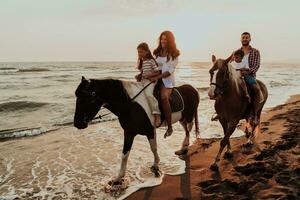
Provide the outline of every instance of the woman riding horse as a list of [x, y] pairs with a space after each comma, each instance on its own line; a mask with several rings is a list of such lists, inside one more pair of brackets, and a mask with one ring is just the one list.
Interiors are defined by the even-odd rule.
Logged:
[[163, 112], [165, 116], [168, 127], [164, 137], [170, 136], [173, 132], [172, 126], [171, 111], [169, 100], [173, 87], [175, 87], [175, 77], [174, 79], [175, 67], [177, 66], [180, 53], [176, 46], [175, 38], [172, 32], [168, 31], [165, 31], [160, 34], [158, 47], [155, 49], [153, 53], [156, 57], [156, 61], [161, 69], [162, 73], [159, 75], [151, 78], [151, 81], [156, 81], [162, 78], [162, 83], [160, 87], [160, 91], [162, 104]]

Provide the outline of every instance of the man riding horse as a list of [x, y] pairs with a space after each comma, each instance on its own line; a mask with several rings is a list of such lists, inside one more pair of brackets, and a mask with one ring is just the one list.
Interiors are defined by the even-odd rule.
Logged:
[[[258, 117], [259, 105], [264, 99], [263, 95], [258, 84], [257, 85], [256, 77], [256, 73], [260, 67], [260, 53], [258, 49], [253, 48], [250, 44], [251, 40], [251, 36], [249, 32], [243, 32], [241, 35], [241, 41], [242, 47], [237, 50], [242, 50], [244, 54], [242, 59], [242, 63], [244, 67], [240, 69], [237, 69], [241, 72], [241, 76], [243, 76], [246, 83], [253, 92], [254, 93], [253, 100], [253, 108], [254, 118], [253, 122], [258, 125]], [[234, 53], [228, 58], [231, 61], [235, 60], [234, 59], [235, 53]], [[214, 55], [213, 56], [213, 61], [217, 60], [216, 59]], [[218, 116], [214, 118], [214, 119], [218, 119]]]
[[[227, 150], [224, 155], [228, 158], [232, 156], [230, 141], [229, 139], [240, 120], [245, 119], [247, 123], [246, 124], [245, 132], [247, 140], [247, 146], [251, 147], [255, 142], [255, 138], [259, 130], [260, 115], [264, 105], [268, 97], [268, 91], [265, 85], [260, 81], [255, 79], [255, 75], [260, 65], [260, 58], [259, 51], [253, 48], [249, 45], [251, 38], [248, 32], [243, 33], [241, 38], [242, 48], [235, 52], [235, 56], [239, 55], [242, 59], [233, 58], [237, 64], [241, 64], [234, 67], [235, 63], [231, 64], [229, 63], [233, 56], [228, 57], [226, 60], [218, 59], [214, 56], [212, 57], [213, 65], [209, 71], [211, 76], [210, 81], [210, 87], [208, 92], [209, 98], [215, 100], [215, 109], [218, 115], [218, 119], [222, 126], [224, 134], [224, 138], [220, 141], [220, 148], [214, 162], [211, 166], [211, 170], [218, 170], [218, 165], [222, 152], [227, 145]], [[254, 99], [250, 102], [246, 99], [243, 84], [244, 80], [254, 92]], [[241, 75], [245, 77], [241, 79]], [[239, 63], [244, 62], [244, 65]]]
[[244, 57], [242, 61], [244, 63], [249, 67], [249, 70], [245, 69], [246, 70], [241, 70], [241, 73], [244, 77], [245, 82], [249, 85], [250, 89], [252, 89], [254, 93], [254, 104], [253, 102], [254, 108], [254, 123], [258, 124], [258, 118], [257, 114], [259, 109], [258, 106], [263, 100], [263, 96], [259, 86], [257, 83], [256, 78], [256, 73], [258, 70], [260, 66], [260, 51], [254, 48], [250, 45], [251, 40], [251, 36], [249, 32], [243, 32], [241, 36], [241, 41], [242, 47], [240, 48], [244, 53]]

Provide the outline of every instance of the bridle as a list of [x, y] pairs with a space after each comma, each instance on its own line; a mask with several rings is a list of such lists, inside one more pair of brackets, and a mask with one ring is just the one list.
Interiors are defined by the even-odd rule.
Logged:
[[215, 93], [219, 95], [223, 95], [225, 87], [223, 86], [221, 86], [216, 83], [210, 83], [210, 85], [214, 85], [216, 88]]
[[[153, 83], [155, 82], [151, 82], [149, 83], [140, 90], [135, 96], [131, 98], [129, 96], [129, 102], [133, 102], [134, 100], [135, 99], [149, 86]], [[103, 99], [99, 98], [99, 97], [95, 91], [91, 90], [90, 95], [91, 93], [92, 98], [93, 98], [95, 99], [90, 102], [96, 102], [94, 101], [101, 100], [102, 102], [106, 102]], [[95, 117], [90, 121], [98, 119], [102, 119], [103, 117], [108, 115], [112, 113], [111, 112], [107, 112], [107, 113], [101, 115], [100, 113], [97, 117]], [[107, 107], [110, 104], [106, 103], [103, 103], [103, 104], [100, 110]], [[87, 117], [84, 117], [84, 120], [85, 122], [88, 121]]]
[[210, 82], [210, 86], [212, 86], [212, 85], [216, 87], [215, 94], [218, 95], [223, 95], [225, 90], [226, 90], [228, 81], [229, 81], [229, 75], [230, 73], [227, 69], [226, 72], [224, 75], [224, 81], [222, 85], [219, 84], [215, 82], [211, 82], [213, 81], [212, 78], [213, 80], [214, 71], [210, 71], [211, 77]]

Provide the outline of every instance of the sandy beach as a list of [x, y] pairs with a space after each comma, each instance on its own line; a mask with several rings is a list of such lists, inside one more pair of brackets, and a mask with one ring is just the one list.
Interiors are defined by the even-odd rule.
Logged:
[[[299, 13], [300, 1], [233, 1], [167, 0], [43, 1], [1, 0], [0, 13], [0, 122], [0, 200], [170, 200], [227, 199], [248, 200], [253, 199], [300, 200], [300, 60], [299, 53], [300, 39]], [[254, 106], [252, 124], [256, 123], [257, 111], [262, 111], [260, 118], [260, 133], [256, 134], [255, 143], [246, 145], [245, 128], [247, 124], [244, 120], [234, 119], [247, 110], [247, 101]], [[223, 136], [223, 128], [227, 135], [222, 144], [229, 140], [233, 156], [227, 159], [218, 153]], [[156, 113], [161, 115], [162, 125], [155, 129], [155, 138], [149, 120], [154, 128]], [[210, 170], [218, 154], [218, 160], [218, 172]], [[229, 122], [224, 127], [214, 118], [217, 109], [220, 121]], [[181, 94], [176, 99], [171, 93], [173, 87]], [[220, 106], [213, 104], [220, 97]]]
[[140, 190], [127, 198], [127, 200], [145, 199], [154, 200], [171, 200], [175, 199], [179, 200], [190, 199], [299, 199], [300, 195], [300, 170], [299, 166], [300, 162], [300, 142], [299, 138], [300, 134], [300, 94], [290, 98], [287, 103], [274, 107], [262, 115], [261, 132], [256, 138], [257, 146], [249, 150], [241, 146], [246, 141], [244, 137], [231, 139], [231, 143], [233, 147], [233, 159], [229, 160], [222, 159], [220, 163], [218, 173], [212, 172], [209, 168], [215, 157], [219, 148], [219, 140], [211, 139], [196, 141], [189, 149], [188, 155], [184, 157], [186, 164], [186, 173], [179, 176], [166, 176], [160, 186]]
[[[209, 168], [219, 148], [219, 139], [200, 139], [190, 146], [187, 156], [183, 157], [186, 166], [184, 174], [176, 176], [165, 176], [161, 185], [140, 190], [131, 195], [126, 199], [147, 199], [151, 200], [172, 199], [295, 199], [299, 198], [300, 176], [299, 166], [300, 158], [299, 136], [300, 132], [299, 127], [300, 95], [291, 97], [287, 103], [277, 106], [264, 113], [262, 117], [261, 129], [262, 133], [257, 136], [257, 146], [251, 149], [240, 146], [246, 142], [244, 137], [231, 139], [234, 156], [232, 160], [221, 159], [219, 173], [212, 172]], [[108, 194], [104, 196], [103, 190], [104, 186], [111, 178], [119, 168], [119, 158], [111, 159], [110, 151], [100, 154], [101, 149], [108, 149], [117, 141], [113, 138], [106, 138], [106, 145], [99, 146], [99, 142], [103, 139], [103, 133], [99, 134], [99, 129], [103, 124], [80, 132], [74, 131], [74, 127], [65, 128], [60, 130], [37, 136], [2, 141], [0, 147], [0, 197], [6, 199], [113, 199]], [[104, 171], [100, 167], [105, 160], [110, 160], [114, 163]], [[110, 132], [119, 132], [119, 123], [113, 123]], [[149, 171], [146, 164], [142, 171]], [[160, 167], [164, 168], [167, 163], [162, 163]], [[131, 157], [132, 162], [139, 158]]]

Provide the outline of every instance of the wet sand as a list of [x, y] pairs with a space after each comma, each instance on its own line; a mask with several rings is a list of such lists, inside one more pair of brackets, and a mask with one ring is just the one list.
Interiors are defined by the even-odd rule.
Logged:
[[245, 137], [231, 139], [233, 154], [233, 158], [229, 160], [222, 158], [219, 165], [219, 172], [212, 172], [209, 168], [213, 162], [219, 148], [219, 140], [213, 139], [202, 139], [196, 142], [189, 148], [188, 155], [183, 158], [186, 162], [186, 173], [179, 176], [165, 176], [163, 182], [160, 186], [144, 189], [137, 192], [128, 197], [127, 200], [143, 199], [148, 200], [175, 199], [179, 200], [190, 199], [300, 199], [300, 104], [300, 94], [290, 98], [286, 104], [277, 106], [262, 115], [261, 133], [257, 135], [256, 141], [257, 145], [250, 149], [246, 148], [242, 146], [246, 141]]
[[[232, 160], [222, 159], [220, 163], [220, 173], [213, 173], [209, 168], [219, 148], [219, 140], [215, 139], [200, 140], [190, 147], [188, 154], [185, 158], [186, 173], [178, 176], [165, 176], [162, 184], [156, 187], [144, 189], [132, 194], [128, 199], [235, 199], [294, 199], [299, 197], [300, 179], [300, 170], [299, 166], [300, 158], [299, 138], [300, 108], [300, 95], [294, 97], [286, 104], [278, 106], [263, 114], [262, 125], [262, 133], [258, 135], [257, 140], [260, 151], [256, 148], [249, 150], [241, 148], [241, 144], [245, 143], [245, 137], [231, 139], [234, 156]], [[118, 123], [107, 122], [110, 128], [103, 129], [104, 124], [92, 126], [88, 129], [78, 131], [72, 127], [62, 129], [38, 136], [9, 140], [0, 143], [0, 198], [11, 199], [105, 199], [110, 197], [103, 192], [103, 185], [115, 175], [119, 168], [121, 146], [114, 137], [104, 139], [107, 141], [102, 145], [98, 145], [103, 139], [103, 133], [108, 130], [110, 135], [115, 132], [122, 133]], [[112, 161], [110, 151], [100, 151], [104, 149], [110, 149], [113, 145], [118, 146], [119, 150]], [[106, 160], [111, 160], [111, 166], [104, 171], [100, 167]], [[140, 158], [131, 156], [131, 162]], [[146, 141], [141, 140], [141, 144]]]

